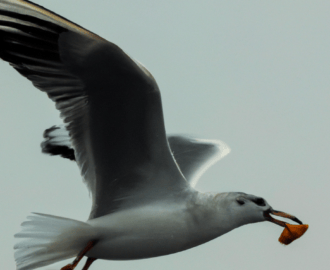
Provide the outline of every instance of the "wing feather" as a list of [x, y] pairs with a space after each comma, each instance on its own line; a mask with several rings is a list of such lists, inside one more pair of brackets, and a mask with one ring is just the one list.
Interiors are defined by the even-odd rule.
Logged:
[[169, 196], [170, 192], [180, 191], [186, 187], [186, 182], [175, 163], [167, 143], [163, 119], [160, 94], [157, 84], [151, 75], [141, 64], [127, 56], [118, 46], [105, 40], [81, 27], [29, 1], [13, 0], [0, 0], [0, 58], [8, 62], [22, 75], [31, 81], [35, 87], [46, 93], [55, 103], [66, 125], [75, 154], [75, 158], [85, 182], [91, 191], [93, 200], [91, 219], [111, 212], [121, 207], [132, 207], [139, 202], [157, 199], [161, 196]]
[[[187, 136], [179, 135], [168, 135], [167, 137], [171, 151], [182, 173], [191, 186], [195, 187], [202, 174], [218, 161], [230, 153], [230, 149], [226, 144], [219, 140], [214, 140], [198, 139]], [[71, 160], [75, 160], [75, 153], [70, 142], [69, 133], [64, 126], [54, 126], [44, 131], [44, 140], [41, 145], [43, 154], [58, 155]]]
[[178, 135], [167, 136], [170, 146], [171, 150], [183, 174], [192, 187], [195, 187], [202, 174], [218, 161], [230, 153], [230, 148], [223, 142], [219, 140], [214, 140], [198, 139], [186, 136]]

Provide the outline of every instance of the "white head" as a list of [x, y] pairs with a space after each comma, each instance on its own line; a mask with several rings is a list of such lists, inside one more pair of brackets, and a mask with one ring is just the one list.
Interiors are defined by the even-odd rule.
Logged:
[[238, 227], [247, 224], [265, 221], [269, 221], [284, 227], [286, 223], [282, 221], [277, 220], [271, 217], [270, 214], [288, 218], [302, 225], [302, 222], [295, 217], [286, 213], [274, 210], [267, 202], [266, 200], [260, 197], [240, 192], [231, 192], [229, 193], [221, 193], [215, 196], [217, 201], [218, 209], [218, 218], [221, 225], [226, 227], [230, 230]]

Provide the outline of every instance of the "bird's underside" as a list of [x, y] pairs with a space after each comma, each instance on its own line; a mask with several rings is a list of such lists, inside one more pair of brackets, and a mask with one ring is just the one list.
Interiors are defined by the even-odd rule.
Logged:
[[[89, 241], [85, 248], [81, 250], [77, 256], [72, 263], [65, 266], [60, 269], [62, 270], [74, 270], [75, 268], [86, 254], [89, 251], [93, 248], [96, 242], [94, 241]], [[97, 258], [88, 257], [84, 266], [82, 269], [83, 270], [87, 270], [96, 259]]]

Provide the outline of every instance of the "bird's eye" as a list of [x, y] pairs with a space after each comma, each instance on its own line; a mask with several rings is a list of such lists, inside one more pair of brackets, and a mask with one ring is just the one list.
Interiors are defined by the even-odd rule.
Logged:
[[245, 204], [244, 200], [240, 199], [242, 198], [238, 198], [235, 200], [239, 203], [237, 204], [244, 205]]
[[265, 200], [261, 198], [257, 198], [253, 200], [252, 201], [259, 206], [266, 206]]

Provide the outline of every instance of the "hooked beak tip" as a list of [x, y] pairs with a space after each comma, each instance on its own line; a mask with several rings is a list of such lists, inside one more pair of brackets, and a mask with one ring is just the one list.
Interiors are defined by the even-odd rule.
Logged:
[[301, 225], [303, 224], [298, 218], [294, 217], [292, 220]]
[[272, 210], [274, 209], [270, 209], [264, 213], [265, 219], [280, 226], [284, 227], [286, 226], [286, 222], [285, 222], [275, 219], [269, 215], [271, 214], [285, 218], [291, 219], [293, 221], [301, 225], [302, 224], [303, 224], [299, 219], [292, 215], [280, 211]]

